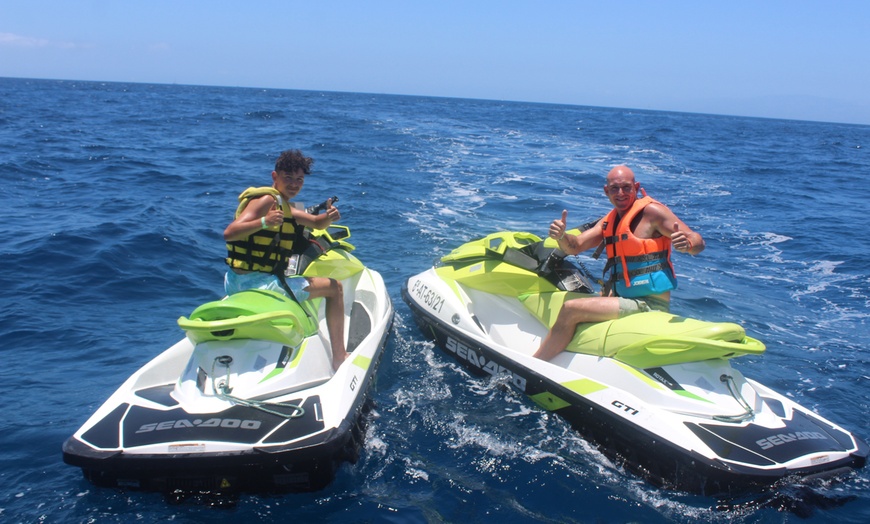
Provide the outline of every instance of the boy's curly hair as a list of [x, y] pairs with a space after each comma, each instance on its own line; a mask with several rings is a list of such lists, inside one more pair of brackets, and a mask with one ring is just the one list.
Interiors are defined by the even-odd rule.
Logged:
[[312, 158], [304, 156], [300, 150], [296, 149], [294, 150], [287, 150], [282, 152], [276, 161], [275, 168], [276, 172], [294, 173], [300, 169], [307, 175], [310, 174], [310, 168], [314, 161]]

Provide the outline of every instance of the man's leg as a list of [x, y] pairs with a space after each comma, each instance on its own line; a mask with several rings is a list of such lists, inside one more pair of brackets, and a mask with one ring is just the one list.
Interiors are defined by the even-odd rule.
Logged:
[[306, 289], [311, 298], [325, 298], [326, 319], [333, 353], [333, 366], [336, 370], [347, 357], [344, 339], [344, 306], [343, 289], [341, 283], [331, 278], [319, 277], [308, 278], [309, 285]]
[[595, 322], [616, 319], [619, 315], [619, 303], [617, 297], [590, 297], [569, 300], [564, 303], [553, 326], [542, 342], [538, 350], [534, 353], [534, 357], [543, 359], [548, 361], [564, 350], [573, 338], [578, 323]]

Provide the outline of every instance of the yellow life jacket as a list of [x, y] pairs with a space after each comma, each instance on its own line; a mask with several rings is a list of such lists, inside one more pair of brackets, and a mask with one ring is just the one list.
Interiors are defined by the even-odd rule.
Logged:
[[298, 234], [299, 227], [292, 218], [291, 205], [282, 198], [279, 191], [271, 187], [251, 187], [244, 191], [238, 198], [240, 202], [235, 213], [235, 219], [240, 216], [251, 200], [267, 195], [272, 195], [284, 213], [284, 221], [277, 229], [269, 228], [260, 230], [241, 240], [226, 242], [227, 254], [226, 262], [231, 268], [269, 273], [276, 273], [283, 270], [287, 259], [292, 252], [294, 243]]
[[645, 207], [652, 203], [661, 204], [644, 194], [643, 198], [637, 199], [629, 210], [621, 217], [613, 210], [606, 216], [602, 226], [608, 259], [604, 272], [611, 270], [610, 282], [619, 297], [639, 297], [657, 294], [676, 289], [677, 283], [671, 260], [672, 245], [670, 239], [664, 236], [648, 239], [636, 237], [632, 230], [632, 222]]

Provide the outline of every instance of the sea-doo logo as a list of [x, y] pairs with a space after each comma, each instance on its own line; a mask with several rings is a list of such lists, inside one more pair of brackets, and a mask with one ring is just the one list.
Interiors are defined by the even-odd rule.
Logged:
[[160, 431], [173, 429], [192, 428], [218, 428], [256, 430], [261, 426], [261, 422], [256, 420], [225, 419], [217, 418], [211, 418], [206, 420], [198, 419], [190, 420], [186, 419], [172, 420], [157, 423], [143, 424], [136, 433], [145, 433], [155, 431]]
[[444, 303], [443, 298], [436, 292], [431, 289], [420, 280], [416, 280], [413, 285], [411, 292], [417, 297], [419, 301], [432, 309], [436, 312], [440, 313]]
[[473, 366], [495, 377], [504, 374], [509, 376], [512, 384], [521, 391], [525, 392], [527, 383], [526, 379], [513, 373], [512, 371], [502, 366], [491, 360], [487, 361], [486, 357], [482, 355], [478, 355], [474, 349], [448, 336], [445, 344], [445, 348], [452, 353], [454, 353], [458, 358], [467, 362]]
[[818, 432], [794, 432], [796, 433], [779, 434], [756, 441], [756, 443], [762, 450], [766, 450], [776, 446], [782, 445], [801, 440], [823, 440], [829, 438], [824, 433]]

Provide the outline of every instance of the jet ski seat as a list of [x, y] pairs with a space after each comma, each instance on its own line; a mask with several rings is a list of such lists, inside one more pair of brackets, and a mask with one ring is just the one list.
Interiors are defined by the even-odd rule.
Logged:
[[197, 308], [191, 313], [190, 318], [180, 317], [177, 322], [194, 344], [212, 340], [247, 339], [260, 339], [269, 340], [293, 347], [298, 346], [304, 338], [317, 332], [317, 325], [296, 301], [278, 292], [259, 289], [250, 289], [228, 296], [222, 300], [205, 303]]
[[[580, 324], [566, 350], [574, 352], [613, 358], [635, 367], [646, 368], [718, 358], [731, 358], [746, 354], [762, 354], [765, 350], [764, 343], [745, 335], [745, 331], [739, 324], [708, 322], [656, 311], [628, 315], [619, 319], [596, 323]], [[548, 328], [552, 327], [563, 304], [567, 300], [589, 296], [577, 293], [553, 292], [521, 295], [519, 298], [526, 308]]]

